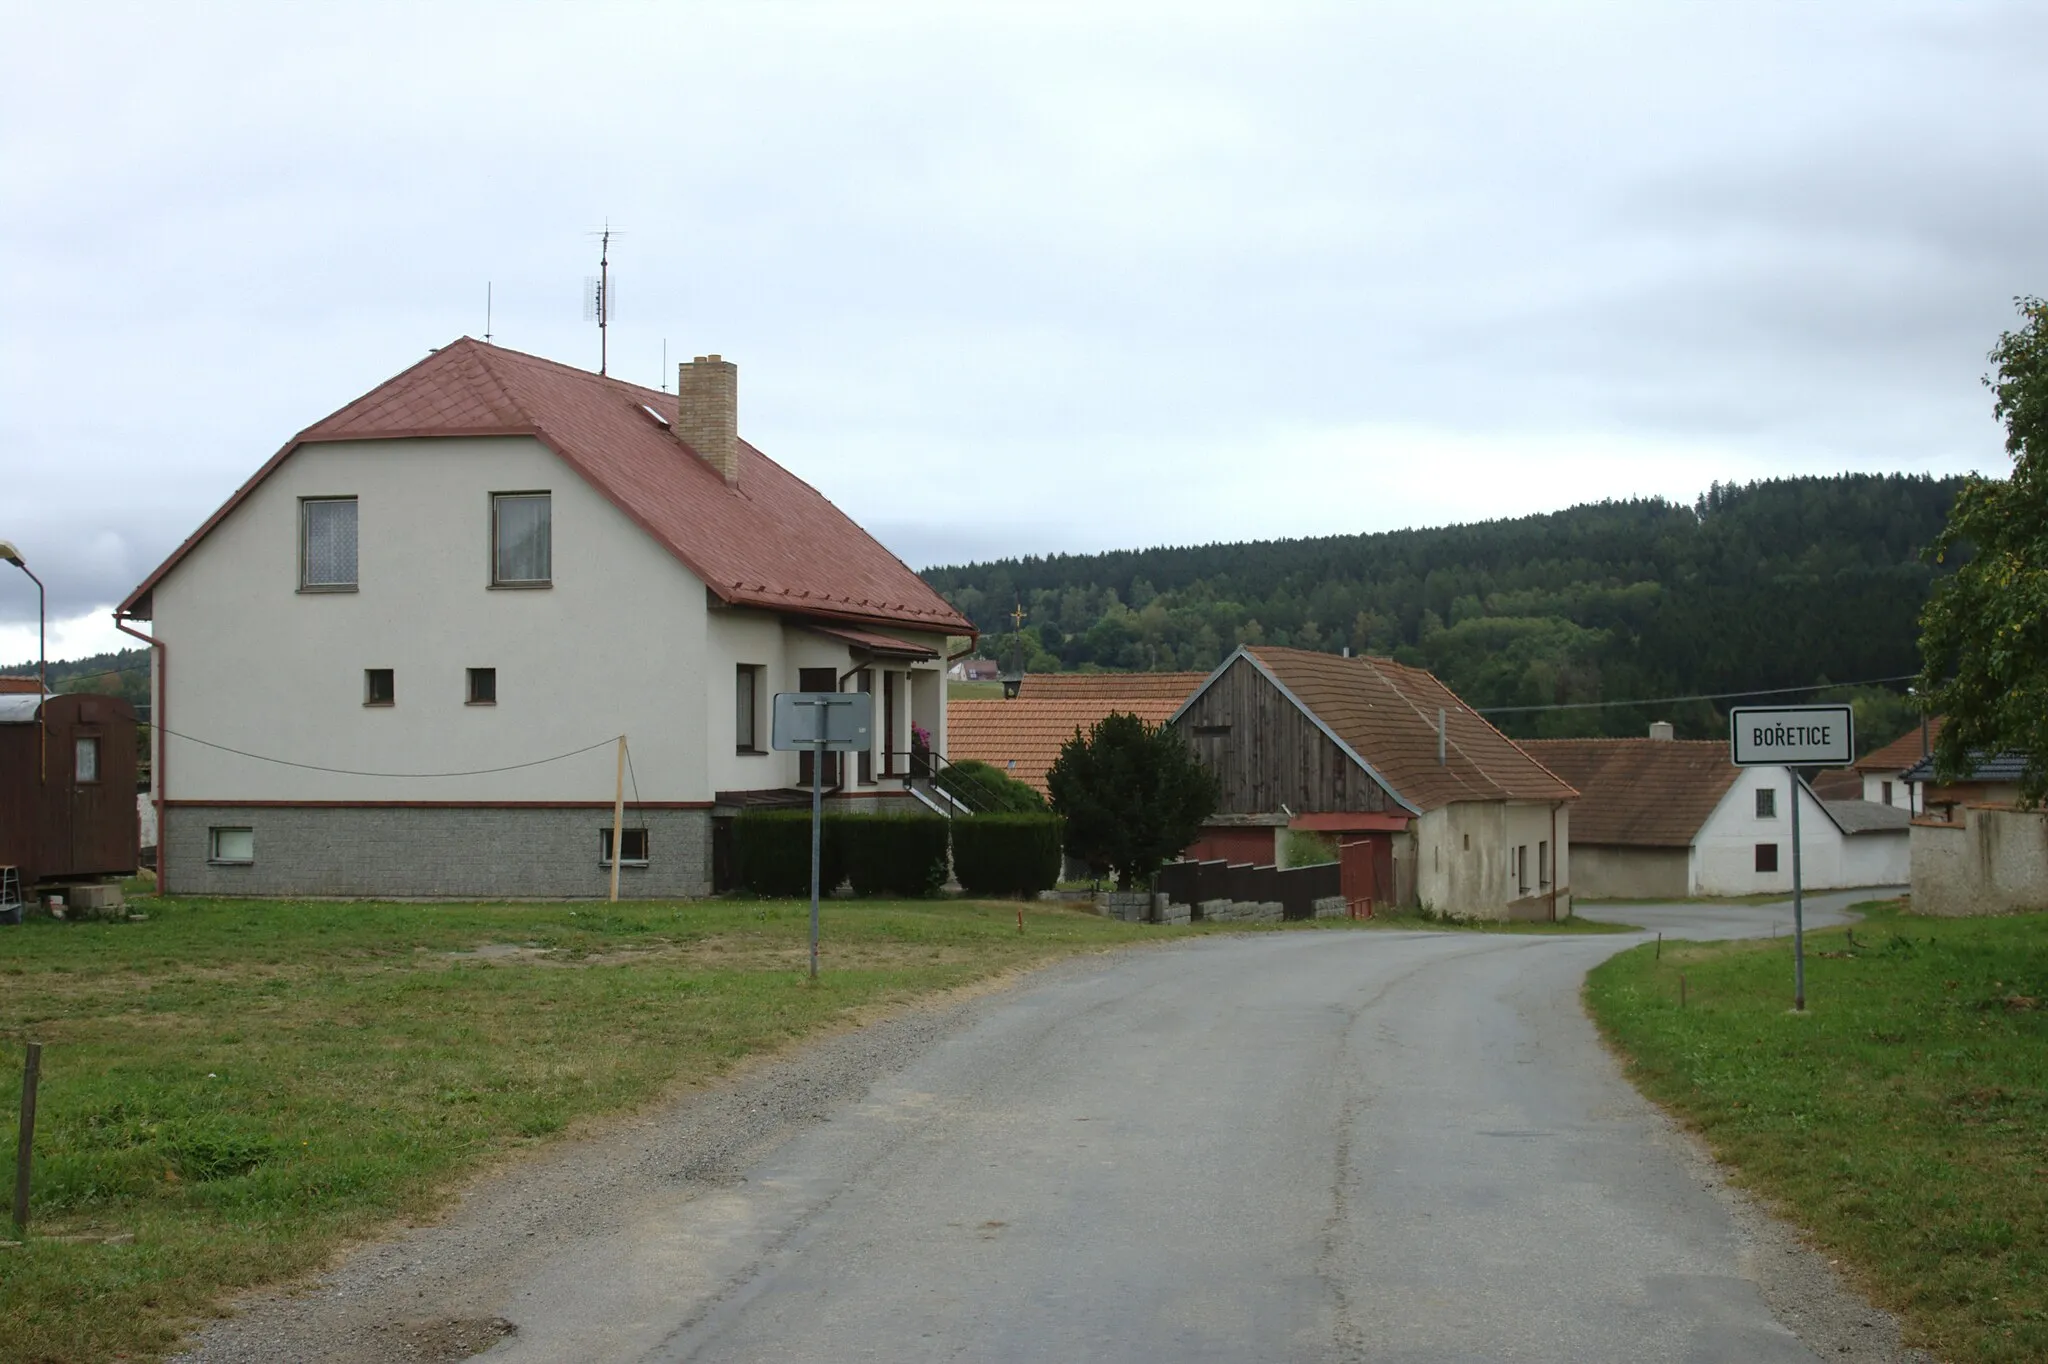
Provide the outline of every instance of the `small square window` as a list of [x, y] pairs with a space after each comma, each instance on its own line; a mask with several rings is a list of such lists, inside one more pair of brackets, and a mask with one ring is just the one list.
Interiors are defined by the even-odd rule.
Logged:
[[248, 827], [216, 827], [209, 828], [209, 861], [215, 863], [244, 864], [253, 863], [253, 829]]
[[358, 581], [357, 526], [357, 499], [349, 498], [310, 498], [301, 500], [300, 545], [301, 591], [355, 591]]
[[[649, 841], [647, 828], [628, 828], [622, 830], [622, 837], [624, 856], [620, 866], [646, 866], [649, 862]], [[608, 868], [612, 861], [612, 828], [606, 827], [601, 830], [600, 849], [601, 853], [600, 864]]]
[[365, 706], [390, 706], [395, 704], [395, 671], [388, 668], [365, 669]]
[[99, 766], [99, 740], [95, 737], [80, 737], [75, 740], [75, 756], [74, 781], [81, 784], [97, 783], [100, 779]]
[[543, 587], [551, 584], [551, 495], [546, 492], [529, 493], [501, 493], [492, 495], [492, 582], [494, 586]]
[[494, 705], [496, 701], [496, 668], [468, 668], [467, 674], [466, 705]]
[[1758, 843], [1754, 849], [1754, 870], [1759, 873], [1775, 873], [1778, 869], [1779, 861], [1778, 857], [1779, 847], [1774, 843]]
[[1755, 813], [1757, 818], [1775, 818], [1776, 814], [1775, 788], [1766, 787], [1755, 790]]

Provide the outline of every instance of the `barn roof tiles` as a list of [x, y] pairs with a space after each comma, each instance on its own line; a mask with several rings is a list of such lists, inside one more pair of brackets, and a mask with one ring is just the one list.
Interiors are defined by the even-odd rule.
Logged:
[[[1353, 751], [1400, 800], [1420, 812], [1459, 802], [1505, 800], [1570, 801], [1578, 795], [1573, 788], [1506, 737], [1429, 672], [1382, 658], [1353, 658], [1299, 649], [1260, 647], [1239, 650], [1279, 684], [1338, 741]], [[1438, 763], [1437, 717], [1440, 708], [1445, 718], [1444, 763]]]
[[1639, 738], [1524, 740], [1526, 751], [1577, 788], [1580, 794], [1571, 816], [1571, 842], [1575, 845], [1603, 845], [1687, 848], [1739, 775], [1723, 740], [1692, 741]]
[[147, 616], [152, 588], [281, 462], [302, 445], [327, 442], [487, 436], [529, 436], [543, 443], [691, 571], [724, 603], [847, 621], [973, 634], [973, 626], [898, 559], [813, 488], [743, 441], [738, 444], [738, 476], [730, 483], [672, 433], [679, 416], [677, 397], [464, 337], [297, 434], [122, 603], [125, 613]]

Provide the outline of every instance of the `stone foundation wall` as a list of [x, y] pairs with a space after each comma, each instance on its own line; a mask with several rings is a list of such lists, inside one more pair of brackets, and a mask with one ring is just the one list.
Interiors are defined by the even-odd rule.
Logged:
[[[601, 833], [612, 828], [611, 810], [588, 807], [221, 806], [169, 807], [164, 822], [167, 891], [189, 895], [486, 898], [599, 898], [609, 894], [610, 868], [601, 862]], [[648, 829], [649, 864], [620, 867], [620, 898], [688, 898], [710, 894], [710, 810], [628, 809], [625, 827]], [[211, 830], [221, 827], [251, 829], [254, 855], [246, 864], [213, 862]]]

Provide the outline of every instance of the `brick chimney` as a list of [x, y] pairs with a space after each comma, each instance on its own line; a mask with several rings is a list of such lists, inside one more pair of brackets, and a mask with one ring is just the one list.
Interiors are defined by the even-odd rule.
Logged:
[[1657, 721], [1651, 723], [1649, 727], [1649, 739], [1663, 741], [1675, 741], [1675, 730], [1673, 724], [1667, 721]]
[[720, 474], [729, 485], [738, 481], [737, 366], [716, 353], [679, 364], [677, 393], [679, 416], [673, 432]]

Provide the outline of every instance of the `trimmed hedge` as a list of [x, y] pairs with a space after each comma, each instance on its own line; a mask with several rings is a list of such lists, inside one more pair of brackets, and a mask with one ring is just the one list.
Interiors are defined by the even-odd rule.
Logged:
[[1059, 817], [1049, 814], [1004, 814], [965, 816], [953, 821], [954, 872], [964, 890], [975, 895], [1034, 895], [1055, 885], [1061, 865], [1062, 826]]
[[1048, 810], [1045, 801], [1033, 787], [1010, 776], [1007, 772], [981, 760], [968, 759], [948, 764], [939, 774], [936, 784], [975, 812], [1042, 813]]
[[[736, 870], [740, 884], [758, 895], [778, 897], [808, 897], [811, 861], [811, 816], [808, 810], [779, 809], [743, 812], [734, 818], [734, 846]], [[835, 824], [845, 816], [827, 815], [821, 833], [819, 888], [824, 895], [833, 892], [847, 876], [845, 851]]]
[[880, 814], [844, 814], [831, 817], [828, 823], [838, 826], [833, 833], [843, 850], [848, 874], [856, 894], [919, 897], [935, 894], [947, 877], [948, 821], [939, 816], [904, 816]]

